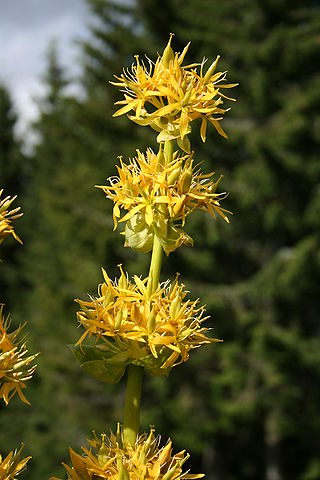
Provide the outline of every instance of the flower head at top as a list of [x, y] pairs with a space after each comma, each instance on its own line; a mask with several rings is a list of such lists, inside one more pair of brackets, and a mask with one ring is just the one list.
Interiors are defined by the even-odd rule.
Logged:
[[23, 402], [30, 405], [30, 404], [21, 390], [26, 387], [25, 382], [31, 378], [36, 368], [32, 363], [37, 355], [27, 356], [28, 351], [24, 342], [24, 338], [20, 339], [23, 326], [22, 326], [8, 334], [10, 324], [8, 316], [4, 321], [3, 314], [3, 305], [0, 304], [0, 396], [7, 405], [16, 392]]
[[16, 196], [12, 197], [12, 198], [8, 196], [1, 200], [1, 196], [3, 192], [3, 188], [0, 191], [0, 245], [5, 238], [11, 235], [19, 242], [22, 243], [21, 239], [18, 236], [15, 232], [13, 227], [11, 221], [22, 216], [22, 213], [17, 213], [20, 211], [20, 207], [16, 208], [13, 210], [9, 211], [9, 208], [16, 198]]
[[30, 456], [23, 459], [21, 459], [21, 455], [23, 447], [23, 444], [19, 450], [11, 451], [4, 459], [0, 453], [0, 480], [15, 480], [20, 473], [25, 470], [27, 462], [32, 458]]
[[[114, 203], [113, 214], [115, 229], [119, 221], [125, 223], [125, 245], [138, 251], [147, 252], [152, 249], [153, 236], [157, 235], [167, 255], [182, 244], [192, 244], [192, 239], [182, 230], [187, 216], [196, 209], [209, 212], [213, 218], [217, 214], [229, 223], [226, 214], [230, 212], [221, 207], [220, 203], [225, 197], [226, 193], [215, 193], [222, 176], [217, 181], [213, 179], [214, 173], [206, 174], [201, 173], [199, 166], [194, 165], [193, 156], [188, 154], [182, 156], [175, 152], [172, 161], [167, 164], [165, 155], [161, 149], [157, 155], [149, 148], [145, 154], [137, 150], [137, 157], [130, 159], [128, 164], [124, 163], [121, 158], [117, 176], [111, 177], [107, 186], [99, 186]], [[126, 212], [121, 219], [121, 209]]]
[[223, 99], [234, 100], [222, 93], [223, 89], [234, 88], [237, 84], [227, 84], [222, 82], [226, 79], [226, 72], [216, 72], [219, 55], [204, 73], [205, 61], [184, 66], [182, 64], [190, 44], [186, 46], [181, 54], [174, 52], [171, 47], [172, 34], [162, 55], [154, 62], [147, 58], [147, 65], [136, 56], [136, 60], [130, 69], [124, 69], [120, 76], [115, 76], [117, 82], [111, 82], [124, 93], [124, 99], [116, 103], [123, 106], [115, 112], [114, 116], [118, 116], [134, 110], [134, 115], [128, 115], [131, 120], [143, 126], [148, 125], [159, 132], [158, 142], [166, 140], [177, 139], [179, 145], [185, 152], [190, 152], [188, 136], [191, 130], [191, 124], [195, 119], [201, 118], [200, 134], [204, 143], [206, 139], [206, 129], [209, 121], [221, 136], [228, 137], [220, 125], [223, 116], [229, 109], [222, 108]]
[[190, 351], [203, 345], [220, 341], [206, 336], [208, 329], [201, 325], [206, 320], [204, 307], [198, 305], [199, 301], [193, 301], [189, 300], [183, 284], [179, 284], [177, 278], [172, 284], [168, 281], [159, 285], [155, 292], [151, 293], [152, 278], [142, 279], [136, 275], [131, 282], [120, 266], [121, 274], [119, 280], [112, 281], [103, 269], [104, 283], [98, 286], [98, 297], [88, 301], [76, 300], [81, 309], [77, 314], [80, 325], [86, 329], [77, 344], [82, 350], [84, 338], [94, 336], [103, 360], [103, 352], [108, 353], [104, 360], [113, 369], [115, 362], [120, 369], [118, 381], [124, 372], [126, 365], [133, 363], [144, 367], [151, 373], [157, 375], [167, 375], [172, 368], [182, 362], [188, 360]]
[[[111, 433], [110, 438], [103, 434], [99, 438], [94, 434], [94, 438], [88, 441], [89, 447], [82, 447], [82, 456], [70, 448], [71, 466], [63, 463], [68, 475], [67, 480], [99, 480], [103, 479], [114, 480], [194, 480], [204, 478], [204, 474], [192, 474], [187, 471], [183, 473], [183, 466], [190, 456], [184, 450], [173, 455], [171, 439], [164, 446], [160, 448], [160, 437], [156, 437], [153, 429], [148, 433], [143, 434], [138, 437], [134, 446], [124, 445], [122, 432], [118, 426], [117, 435]], [[54, 477], [49, 480], [60, 480]]]

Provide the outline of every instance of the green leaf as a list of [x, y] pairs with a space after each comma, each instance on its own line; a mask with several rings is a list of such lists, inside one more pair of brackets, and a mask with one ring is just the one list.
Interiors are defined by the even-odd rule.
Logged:
[[159, 355], [157, 359], [151, 354], [145, 356], [139, 359], [132, 362], [133, 364], [144, 367], [151, 375], [160, 376], [168, 376], [171, 369], [172, 368], [161, 368], [161, 367], [167, 358], [169, 354], [165, 353]]
[[112, 350], [104, 348], [105, 344], [101, 346], [83, 345], [80, 347], [73, 347], [72, 350], [75, 356], [79, 362], [81, 367], [90, 375], [102, 382], [112, 384], [117, 383], [122, 377], [125, 371], [126, 366], [128, 362], [128, 353], [125, 351], [120, 351], [115, 346]]
[[187, 153], [191, 153], [191, 144], [189, 139], [187, 135], [185, 135], [183, 139], [183, 141], [179, 136], [177, 139], [177, 143], [180, 148], [185, 152]]

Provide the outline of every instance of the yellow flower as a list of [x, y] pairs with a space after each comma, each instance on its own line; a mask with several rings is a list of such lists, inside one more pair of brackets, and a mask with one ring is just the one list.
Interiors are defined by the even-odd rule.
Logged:
[[23, 343], [24, 338], [19, 339], [23, 326], [19, 326], [15, 331], [8, 333], [8, 329], [10, 325], [8, 316], [4, 321], [3, 314], [3, 303], [0, 306], [0, 396], [7, 405], [16, 392], [23, 402], [30, 405], [30, 404], [21, 390], [26, 387], [25, 382], [31, 378], [37, 366], [31, 364], [38, 354], [27, 356], [28, 351], [25, 343]]
[[[20, 207], [13, 210], [9, 211], [10, 206], [16, 198], [16, 196], [12, 198], [8, 196], [3, 199], [0, 198], [0, 243], [1, 244], [5, 238], [11, 235], [19, 242], [22, 243], [21, 239], [18, 236], [15, 232], [11, 224], [11, 221], [23, 215], [21, 213], [17, 213], [20, 211]], [[0, 192], [0, 197], [3, 192], [3, 188]]]
[[[77, 343], [82, 349], [82, 343], [86, 337], [95, 336], [97, 345], [109, 352], [114, 352], [114, 361], [123, 362], [123, 368], [130, 363], [143, 366], [153, 374], [160, 375], [168, 374], [175, 365], [188, 360], [190, 351], [204, 344], [220, 341], [214, 338], [210, 338], [205, 335], [209, 330], [201, 325], [209, 317], [204, 317], [204, 307], [198, 305], [199, 300], [193, 301], [186, 299], [187, 294], [183, 284], [179, 284], [177, 278], [171, 285], [169, 281], [159, 285], [154, 293], [150, 294], [152, 282], [150, 278], [142, 279], [136, 275], [131, 282], [120, 266], [121, 275], [119, 280], [112, 281], [103, 269], [104, 283], [98, 286], [98, 297], [88, 301], [76, 300], [82, 309], [77, 313], [78, 322], [84, 327], [85, 331]], [[110, 365], [113, 359], [108, 358]]]
[[[70, 448], [70, 452], [71, 466], [63, 464], [68, 474], [67, 480], [98, 480], [102, 479], [115, 480], [196, 480], [204, 477], [204, 474], [193, 474], [186, 472], [181, 469], [190, 456], [183, 450], [176, 454], [172, 453], [172, 443], [169, 439], [164, 447], [160, 447], [160, 437], [155, 437], [153, 430], [138, 437], [136, 443], [133, 448], [130, 444], [123, 445], [123, 436], [119, 427], [116, 435], [111, 432], [110, 439], [103, 433], [99, 439], [95, 434], [93, 440], [88, 440], [89, 448], [82, 446], [82, 455], [75, 452]], [[54, 477], [49, 480], [60, 480]]]
[[[156, 234], [167, 254], [183, 244], [192, 244], [192, 239], [180, 229], [184, 226], [186, 217], [196, 209], [208, 211], [214, 219], [216, 213], [229, 222], [226, 213], [231, 213], [220, 206], [220, 201], [226, 197], [225, 193], [215, 193], [222, 176], [217, 180], [213, 179], [214, 173], [202, 174], [198, 166], [194, 166], [192, 155], [181, 156], [175, 151], [172, 161], [167, 164], [162, 150], [157, 155], [150, 149], [144, 154], [137, 150], [137, 157], [130, 159], [129, 164], [125, 164], [120, 157], [120, 164], [117, 168], [118, 176], [110, 177], [108, 186], [99, 186], [114, 203], [113, 216], [115, 229], [120, 218], [120, 222], [126, 222], [125, 235], [126, 240], [125, 245], [137, 250], [146, 252], [152, 250], [153, 235]], [[128, 212], [121, 218], [121, 209]]]
[[20, 473], [25, 470], [27, 462], [32, 458], [30, 456], [23, 459], [20, 458], [23, 447], [23, 444], [19, 450], [19, 451], [15, 450], [14, 453], [12, 450], [3, 460], [0, 453], [0, 480], [15, 480]]
[[181, 66], [190, 44], [187, 45], [181, 54], [173, 52], [171, 46], [172, 34], [163, 53], [155, 63], [147, 58], [147, 65], [136, 56], [136, 62], [128, 69], [124, 69], [120, 76], [115, 76], [118, 82], [111, 82], [124, 92], [124, 99], [115, 104], [123, 105], [113, 116], [118, 116], [134, 110], [134, 114], [128, 117], [140, 125], [149, 125], [159, 133], [158, 142], [166, 140], [177, 139], [180, 147], [189, 153], [190, 147], [187, 137], [191, 130], [191, 122], [201, 117], [201, 124], [200, 133], [204, 143], [206, 139], [206, 131], [208, 122], [212, 124], [220, 135], [227, 137], [219, 122], [223, 119], [223, 115], [230, 109], [221, 108], [224, 99], [235, 101], [221, 92], [222, 89], [234, 87], [238, 84], [230, 84], [222, 83], [226, 78], [226, 72], [216, 72], [216, 68], [219, 58], [219, 55], [204, 73], [205, 59], [201, 63]]

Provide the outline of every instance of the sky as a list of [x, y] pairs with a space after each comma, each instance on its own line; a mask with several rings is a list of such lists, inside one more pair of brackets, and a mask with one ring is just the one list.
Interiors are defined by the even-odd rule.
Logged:
[[34, 99], [44, 94], [41, 82], [41, 77], [45, 70], [46, 51], [51, 40], [56, 40], [61, 63], [67, 67], [69, 75], [76, 75], [79, 71], [79, 51], [75, 43], [76, 39], [84, 38], [88, 36], [89, 13], [84, 0], [0, 0], [0, 82], [4, 82], [9, 89], [19, 118], [18, 131], [22, 134], [30, 121], [36, 118], [37, 108]]

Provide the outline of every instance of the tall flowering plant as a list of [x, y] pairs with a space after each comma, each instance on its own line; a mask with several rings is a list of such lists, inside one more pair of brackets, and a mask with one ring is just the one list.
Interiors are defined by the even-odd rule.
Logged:
[[[4, 304], [0, 302], [0, 398], [7, 407], [10, 401], [15, 394], [26, 404], [31, 405], [22, 391], [26, 388], [26, 382], [31, 379], [36, 367], [34, 360], [37, 355], [28, 355], [28, 352], [25, 340], [25, 336], [22, 335], [23, 325], [21, 325], [15, 330], [10, 330], [10, 322], [9, 315], [4, 316]], [[16, 233], [13, 226], [12, 221], [21, 216], [20, 207], [10, 210], [12, 204], [16, 197], [12, 198], [8, 196], [1, 198], [4, 190], [0, 189], [0, 246], [6, 238], [11, 236], [21, 243], [23, 243]], [[31, 457], [22, 458], [22, 454], [23, 444], [19, 450], [11, 451], [4, 458], [1, 453], [2, 448], [1, 444], [0, 457], [0, 480], [15, 480], [19, 474], [25, 470], [27, 463]]]
[[227, 222], [230, 212], [221, 205], [227, 194], [218, 191], [222, 176], [203, 172], [192, 151], [189, 136], [195, 121], [199, 119], [201, 140], [205, 143], [208, 125], [212, 125], [219, 134], [226, 137], [220, 122], [228, 109], [224, 108], [224, 100], [233, 100], [224, 93], [236, 85], [225, 83], [226, 73], [217, 71], [218, 56], [207, 69], [205, 62], [183, 65], [190, 44], [180, 53], [175, 53], [171, 47], [172, 35], [163, 53], [155, 62], [148, 59], [144, 61], [137, 56], [133, 65], [118, 76], [113, 84], [121, 88], [125, 98], [116, 103], [122, 105], [113, 116], [127, 114], [129, 119], [139, 125], [151, 127], [157, 133], [158, 153], [149, 148], [145, 153], [138, 150], [135, 157], [126, 162], [121, 157], [115, 176], [108, 179], [107, 184], [99, 187], [114, 204], [113, 211], [114, 229], [122, 226], [125, 246], [142, 253], [152, 252], [148, 276], [142, 278], [135, 275], [131, 279], [120, 264], [120, 276], [113, 281], [102, 268], [103, 281], [98, 287], [98, 295], [85, 300], [76, 299], [79, 306], [77, 317], [83, 331], [74, 348], [75, 355], [84, 369], [98, 380], [109, 383], [118, 383], [127, 369], [127, 384], [123, 420], [112, 435], [94, 436], [80, 454], [70, 449], [71, 465], [65, 465], [68, 479], [79, 480], [109, 479], [114, 480], [173, 480], [202, 478], [204, 474], [193, 474], [183, 469], [189, 455], [184, 451], [173, 453], [171, 440], [162, 446], [152, 427], [149, 433], [139, 433], [139, 419], [141, 392], [144, 369], [152, 375], [168, 375], [173, 368], [189, 359], [192, 350], [221, 340], [211, 337], [204, 323], [208, 318], [199, 300], [192, 300], [177, 276], [173, 281], [159, 282], [163, 253], [169, 255], [182, 245], [193, 245], [193, 240], [186, 230], [188, 217], [196, 210], [207, 212], [214, 218], [220, 217]]

